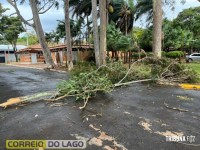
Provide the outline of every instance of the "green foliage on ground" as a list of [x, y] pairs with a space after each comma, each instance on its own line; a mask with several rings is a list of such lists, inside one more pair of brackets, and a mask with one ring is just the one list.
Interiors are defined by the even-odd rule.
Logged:
[[196, 83], [200, 81], [200, 76], [198, 76], [197, 72], [191, 67], [185, 64], [174, 61], [171, 60], [167, 58], [164, 58], [160, 60], [159, 64], [157, 64], [153, 63], [152, 70], [152, 77], [157, 78], [163, 79], [167, 80], [171, 82], [186, 83]]
[[81, 73], [78, 75], [73, 76], [70, 80], [67, 80], [63, 81], [59, 84], [58, 85], [58, 89], [61, 94], [61, 95], [74, 96], [76, 97], [76, 100], [87, 100], [92, 97], [95, 96], [98, 91], [103, 92], [108, 92], [112, 91], [113, 86], [114, 87], [110, 80], [105, 76], [100, 75], [99, 73], [94, 71], [95, 72], [87, 73]]
[[[120, 81], [126, 74], [129, 68], [121, 62], [119, 60], [118, 62], [114, 62], [108, 63], [106, 67], [103, 67], [98, 70], [99, 75], [104, 76], [105, 76], [114, 84]], [[142, 64], [138, 63], [139, 64], [134, 65], [133, 69], [132, 69], [127, 77], [124, 81], [126, 82], [127, 81], [137, 80], [151, 78], [151, 65], [146, 64]], [[77, 76], [82, 73], [89, 73], [96, 70], [96, 68], [95, 64], [86, 62], [79, 62], [77, 66], [75, 66], [71, 73], [72, 76]]]
[[58, 89], [61, 97], [67, 97], [72, 96], [76, 97], [76, 100], [84, 100], [84, 105], [81, 109], [85, 107], [87, 103], [88, 99], [95, 96], [97, 92], [111, 92], [115, 86], [115, 84], [120, 82], [124, 78], [123, 82], [146, 79], [152, 79], [159, 80], [163, 79], [172, 82], [198, 82], [199, 80], [197, 73], [193, 70], [190, 66], [173, 61], [173, 62], [169, 59], [164, 59], [158, 60], [153, 58], [149, 58], [139, 62], [135, 63], [131, 68], [131, 70], [125, 65], [120, 61], [107, 64], [106, 66], [102, 66], [97, 69], [94, 63], [83, 62], [79, 62], [74, 68], [71, 72], [71, 79], [62, 81], [58, 85]]
[[190, 66], [193, 70], [197, 72], [200, 77], [200, 63], [189, 63], [186, 65]]
[[[174, 79], [175, 82], [198, 82], [199, 78], [198, 74], [198, 69], [195, 69], [195, 68], [188, 65], [182, 64], [178, 62], [172, 61], [173, 60], [166, 58], [164, 58], [160, 60], [152, 59], [147, 59], [141, 62], [136, 63], [132, 68], [128, 75], [124, 81], [125, 82], [136, 80], [149, 79], [151, 78], [156, 79], [161, 78], [169, 80]], [[101, 76], [105, 76], [114, 84], [118, 83], [121, 79], [125, 76], [129, 69], [126, 65], [119, 61], [118, 62], [114, 62], [108, 63], [106, 67], [103, 67], [98, 70], [99, 75]], [[82, 62], [77, 64], [71, 72], [72, 77], [73, 76], [77, 76], [82, 73], [88, 73], [92, 72], [97, 69], [96, 68], [95, 63]], [[197, 64], [196, 67], [198, 66]]]

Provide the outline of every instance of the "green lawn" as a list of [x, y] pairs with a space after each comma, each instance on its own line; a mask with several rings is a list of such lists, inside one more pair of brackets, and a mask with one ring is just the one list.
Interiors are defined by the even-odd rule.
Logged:
[[187, 64], [191, 67], [200, 75], [200, 63], [189, 63]]

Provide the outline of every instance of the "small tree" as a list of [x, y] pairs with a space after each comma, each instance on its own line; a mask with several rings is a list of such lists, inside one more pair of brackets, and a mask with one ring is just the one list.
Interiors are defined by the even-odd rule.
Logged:
[[[2, 34], [1, 34], [4, 40], [8, 41], [12, 46], [13, 47], [13, 51], [16, 52], [17, 50], [17, 46], [16, 48], [17, 43], [17, 39], [18, 39], [20, 33], [24, 32], [24, 29], [21, 22], [18, 17], [11, 17], [3, 16], [0, 20], [0, 29]], [[15, 54], [16, 60], [17, 61], [18, 61], [17, 54]]]

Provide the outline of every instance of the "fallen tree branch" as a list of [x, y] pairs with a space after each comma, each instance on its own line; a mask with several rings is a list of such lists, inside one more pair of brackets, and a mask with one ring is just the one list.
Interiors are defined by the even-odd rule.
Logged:
[[200, 144], [189, 144], [176, 141], [175, 143], [183, 144], [189, 146], [191, 146], [200, 147]]
[[53, 107], [58, 107], [67, 105], [69, 103], [54, 103], [49, 106]]
[[158, 61], [161, 63], [159, 59], [152, 57], [145, 57], [143, 58], [138, 60], [132, 63], [131, 67], [129, 69], [126, 74], [117, 84], [119, 84], [123, 82], [127, 77], [131, 71], [134, 65], [138, 63], [138, 62], [142, 62], [142, 61], [150, 59]]
[[84, 104], [81, 108], [80, 106], [79, 109], [84, 109], [86, 106], [88, 102], [89, 98], [89, 97], [88, 95], [85, 101], [84, 99]]
[[188, 112], [190, 110], [183, 109], [181, 108], [171, 107], [167, 104], [164, 102], [165, 107], [169, 109], [176, 110], [182, 112]]
[[144, 79], [144, 80], [130, 81], [131, 82], [119, 83], [113, 85], [116, 87], [128, 85], [135, 83], [146, 82], [154, 80], [152, 79]]

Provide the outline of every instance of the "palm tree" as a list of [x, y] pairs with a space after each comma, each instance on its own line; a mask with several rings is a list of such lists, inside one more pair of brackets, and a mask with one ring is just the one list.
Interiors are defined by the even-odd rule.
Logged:
[[162, 1], [160, 0], [153, 0], [153, 52], [155, 57], [160, 59], [161, 58], [162, 42], [162, 18], [163, 20], [162, 15]]
[[132, 30], [134, 21], [135, 10], [135, 6], [134, 5], [133, 0], [114, 0], [112, 1], [111, 1], [110, 5], [112, 5], [113, 9], [113, 11], [109, 12], [109, 22], [114, 22], [116, 23], [116, 27], [120, 29], [125, 35]]
[[86, 42], [89, 43], [90, 31], [90, 25], [89, 16], [91, 15], [92, 11], [92, 4], [90, 0], [70, 0], [70, 7], [72, 8], [73, 12], [72, 16], [74, 17], [75, 16], [78, 18], [86, 18], [87, 33], [86, 36]]
[[153, 0], [139, 0], [137, 1], [136, 10], [136, 18], [134, 19], [138, 20], [141, 16], [146, 15], [147, 17], [146, 19], [149, 23], [152, 22], [153, 14]]
[[100, 65], [100, 56], [99, 52], [100, 54], [99, 50], [100, 46], [99, 48], [99, 35], [97, 21], [97, 0], [92, 0], [92, 12], [93, 24], [93, 28], [94, 44], [95, 54], [96, 66], [99, 67]]
[[[80, 37], [82, 33], [83, 18], [78, 19], [77, 21], [70, 19], [70, 28], [71, 32], [72, 44], [76, 43], [76, 44], [80, 42], [79, 39], [80, 41]], [[65, 38], [66, 36], [65, 28], [66, 24], [65, 26], [65, 21], [58, 20], [59, 23], [58, 24], [56, 28], [56, 33], [55, 31], [56, 37], [57, 35], [59, 39], [61, 38]]]
[[[107, 0], [106, 7], [107, 10], [105, 11], [107, 12], [109, 17], [107, 18], [110, 24], [111, 21], [115, 22], [117, 27], [125, 34], [127, 32], [131, 31], [131, 30], [133, 27], [134, 20], [135, 8], [133, 1], [134, 0]], [[87, 21], [89, 19], [87, 18], [91, 15], [92, 9], [92, 4], [90, 0], [70, 0], [70, 6], [73, 10], [73, 16], [82, 17], [86, 17]], [[102, 4], [98, 0], [97, 3], [97, 5]]]

